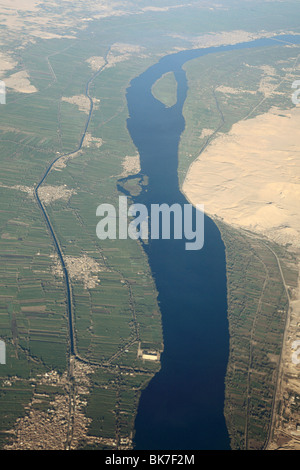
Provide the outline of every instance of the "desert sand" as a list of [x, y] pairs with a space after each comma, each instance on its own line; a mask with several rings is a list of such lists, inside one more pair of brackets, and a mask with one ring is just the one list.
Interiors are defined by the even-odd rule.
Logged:
[[90, 110], [90, 106], [91, 106], [89, 98], [85, 95], [75, 95], [77, 96], [67, 97], [62, 97], [62, 101], [65, 102], [75, 105], [78, 107], [79, 111], [86, 112], [84, 113], [89, 114]]
[[11, 75], [7, 78], [5, 80], [6, 87], [14, 90], [21, 93], [28, 93], [26, 94], [34, 93], [38, 91], [35, 86], [31, 84], [29, 77], [29, 76], [26, 71], [21, 71]]
[[279, 243], [299, 246], [300, 234], [300, 218], [298, 209], [300, 197], [300, 156], [299, 142], [300, 108], [296, 107], [290, 110], [282, 111], [274, 108], [268, 113], [236, 123], [228, 134], [217, 137], [205, 151], [192, 163], [183, 185], [183, 191], [192, 204], [204, 204], [206, 213], [221, 218], [228, 224], [258, 232]]
[[9, 55], [5, 54], [2, 52], [0, 52], [0, 72], [1, 76], [2, 76], [10, 70], [14, 68], [17, 64], [17, 62], [12, 59]]
[[105, 68], [110, 68], [121, 62], [125, 61], [129, 59], [134, 55], [143, 58], [148, 57], [142, 52], [144, 48], [140, 46], [132, 44], [120, 43], [114, 43], [111, 47], [109, 52], [107, 56], [107, 64]]
[[179, 34], [170, 33], [169, 35], [174, 38], [182, 39], [190, 43], [192, 48], [202, 48], [220, 46], [218, 45], [236, 44], [240, 42], [246, 42], [263, 37], [269, 37], [273, 35], [273, 34], [265, 31], [261, 31], [257, 33], [250, 32], [242, 30], [235, 30], [229, 31], [214, 32], [202, 34], [198, 36], [191, 36]]
[[126, 177], [130, 175], [134, 175], [139, 173], [141, 171], [140, 162], [140, 156], [138, 152], [136, 155], [132, 156], [125, 156], [125, 158], [123, 162], [122, 163], [123, 170], [122, 174], [119, 175], [119, 177]]
[[93, 71], [97, 71], [98, 70], [105, 65], [105, 61], [104, 57], [100, 56], [94, 56], [92, 57], [91, 57], [86, 61], [90, 66]]

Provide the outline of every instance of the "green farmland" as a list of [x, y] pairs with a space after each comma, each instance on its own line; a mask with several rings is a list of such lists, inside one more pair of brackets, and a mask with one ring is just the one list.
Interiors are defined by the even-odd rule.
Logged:
[[[155, 281], [142, 245], [134, 240], [99, 240], [96, 235], [98, 205], [105, 203], [117, 206], [122, 186], [133, 197], [148, 186], [145, 174], [124, 181], [126, 157], [135, 157], [137, 152], [127, 129], [128, 114], [126, 92], [130, 82], [165, 55], [197, 47], [200, 36], [224, 35], [241, 30], [249, 34], [261, 32], [299, 31], [299, 14], [294, 13], [296, 2], [249, 2], [230, 1], [231, 13], [217, 5], [184, 5], [178, 0], [162, 2], [145, 0], [136, 3], [118, 2], [75, 2], [43, 3], [39, 11], [13, 10], [17, 20], [9, 22], [4, 11], [0, 78], [5, 81], [20, 73], [25, 73], [19, 86], [7, 86], [6, 106], [0, 105], [0, 338], [6, 343], [6, 364], [0, 364], [0, 450], [133, 449], [134, 425], [141, 392], [160, 369], [160, 362], [143, 359], [139, 350], [162, 352], [164, 347], [161, 315]], [[286, 295], [274, 253], [280, 258], [287, 284], [296, 287], [295, 259], [283, 248], [228, 226], [216, 219], [226, 248], [230, 355], [227, 372], [224, 411], [233, 449], [262, 449], [268, 436], [287, 309]], [[204, 57], [185, 63], [189, 89], [184, 107], [185, 129], [180, 140], [178, 177], [181, 186], [191, 164], [215, 137], [228, 131], [235, 122], [266, 112], [272, 105], [284, 109], [290, 108], [290, 83], [297, 78], [296, 59], [300, 49], [279, 44], [269, 49], [236, 51]], [[167, 107], [174, 106], [177, 98], [177, 84], [173, 74], [166, 74], [152, 88], [153, 95]], [[266, 97], [259, 86], [263, 79], [277, 91]], [[70, 344], [71, 318], [74, 336], [74, 355]], [[40, 182], [38, 193], [44, 207], [42, 211], [35, 191]], [[57, 246], [61, 250], [65, 272], [59, 259]], [[68, 287], [70, 287], [71, 315], [68, 309]], [[44, 174], [57, 159], [44, 179]], [[230, 88], [239, 93], [227, 93]]]

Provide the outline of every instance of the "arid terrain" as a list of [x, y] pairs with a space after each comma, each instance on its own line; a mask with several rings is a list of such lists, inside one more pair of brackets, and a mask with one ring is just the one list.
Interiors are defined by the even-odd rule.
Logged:
[[204, 203], [208, 214], [222, 218], [226, 223], [261, 233], [279, 243], [288, 243], [297, 244], [300, 233], [300, 218], [297, 210], [300, 194], [300, 169], [297, 131], [300, 123], [300, 107], [285, 112], [273, 109], [268, 113], [236, 123], [228, 134], [220, 136], [199, 157], [191, 166], [182, 189], [193, 204]]

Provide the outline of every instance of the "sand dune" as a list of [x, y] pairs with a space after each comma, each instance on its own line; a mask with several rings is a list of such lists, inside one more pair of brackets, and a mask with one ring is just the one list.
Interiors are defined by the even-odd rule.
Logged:
[[298, 246], [300, 237], [300, 219], [299, 212], [300, 188], [300, 149], [299, 145], [300, 107], [296, 107], [292, 109], [284, 111], [274, 108], [268, 113], [236, 123], [228, 134], [216, 138], [191, 166], [183, 185], [183, 191], [193, 204], [204, 204], [207, 214], [217, 216], [230, 224], [264, 234], [271, 239], [282, 244], [291, 243]]
[[28, 94], [37, 92], [38, 91], [35, 86], [31, 84], [29, 74], [25, 71], [21, 71], [11, 75], [7, 78], [5, 80], [6, 87], [14, 90], [21, 93], [28, 93]]

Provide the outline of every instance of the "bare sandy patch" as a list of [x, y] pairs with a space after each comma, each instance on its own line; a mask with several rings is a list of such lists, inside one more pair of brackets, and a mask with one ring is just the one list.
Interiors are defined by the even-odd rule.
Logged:
[[5, 78], [5, 83], [7, 88], [10, 88], [18, 92], [27, 94], [34, 93], [38, 91], [35, 86], [32, 85], [30, 81], [28, 73], [25, 71], [21, 71], [11, 75], [7, 78]]
[[17, 240], [17, 237], [10, 234], [6, 232], [5, 232], [1, 234], [1, 239], [8, 240]]
[[[85, 29], [89, 21], [95, 18], [103, 18], [113, 16], [118, 16], [130, 13], [126, 10], [130, 9], [130, 2], [123, 2], [107, 1], [91, 0], [88, 2], [81, 0], [62, 0], [58, 1], [38, 0], [3, 0], [0, 4], [0, 24], [4, 25], [12, 34], [15, 33], [22, 36], [27, 39], [34, 37], [38, 37], [46, 39], [57, 38], [73, 38], [77, 35], [69, 34], [70, 28]], [[60, 12], [63, 7], [63, 14]], [[42, 8], [46, 5], [47, 9]]]
[[[34, 38], [35, 37], [43, 39], [62, 39], [60, 38], [67, 39], [76, 39], [76, 36], [74, 35], [70, 35], [66, 34], [62, 35], [48, 31], [41, 31], [41, 30], [37, 28], [38, 29], [33, 29], [31, 30], [31, 34]], [[51, 24], [51, 21], [48, 22]]]
[[181, 39], [190, 43], [193, 48], [202, 48], [218, 46], [223, 45], [231, 45], [236, 44], [242, 42], [248, 42], [259, 38], [266, 37], [270, 37], [274, 36], [274, 33], [263, 31], [255, 33], [242, 30], [235, 30], [231, 31], [212, 32], [204, 34], [197, 36], [190, 36], [179, 34], [170, 33], [170, 37]]
[[2, 184], [0, 184], [0, 187], [4, 188], [9, 189], [20, 191], [27, 193], [29, 196], [33, 197], [34, 195], [34, 189], [31, 187], [23, 185], [18, 185], [10, 186]]
[[199, 138], [202, 139], [206, 137], [208, 137], [212, 135], [215, 131], [212, 129], [207, 128], [203, 128], [201, 134]]
[[266, 98], [272, 95], [273, 94], [283, 94], [279, 92], [274, 92], [278, 85], [278, 83], [281, 79], [278, 76], [274, 67], [268, 65], [256, 66], [245, 63], [245, 66], [251, 68], [255, 68], [261, 70], [263, 74], [259, 84], [258, 92], [261, 92]]
[[112, 46], [107, 56], [107, 64], [105, 68], [109, 68], [113, 67], [118, 63], [125, 61], [129, 59], [134, 55], [140, 57], [147, 57], [143, 52], [144, 48], [138, 45], [133, 44], [121, 43], [116, 43], [112, 45]]
[[75, 152], [70, 155], [66, 155], [62, 156], [53, 164], [52, 169], [57, 171], [61, 171], [62, 170], [66, 167], [68, 160], [75, 158], [79, 156], [82, 156], [82, 150], [78, 150], [80, 151]]
[[291, 110], [283, 111], [273, 109], [268, 113], [234, 124], [230, 132], [215, 139], [190, 167], [183, 185], [183, 191], [193, 204], [204, 204], [207, 213], [223, 219], [226, 223], [251, 230], [262, 234], [279, 243], [285, 244], [290, 243], [298, 245], [300, 233], [300, 220], [298, 208], [300, 197], [300, 166], [298, 137], [300, 122], [300, 108], [296, 107]]
[[186, 7], [194, 5], [191, 3], [187, 3], [189, 4], [184, 4], [169, 6], [160, 7], [158, 6], [149, 6], [142, 8], [142, 11], [145, 12], [166, 12], [170, 10]]
[[121, 177], [126, 177], [130, 175], [134, 175], [139, 173], [141, 171], [140, 162], [140, 155], [138, 154], [134, 156], [126, 156], [123, 162], [122, 161], [123, 171], [120, 176]]
[[105, 65], [105, 59], [101, 56], [93, 56], [86, 61], [90, 66], [93, 71], [97, 71], [98, 70]]
[[21, 0], [2, 0], [0, 4], [1, 10], [4, 9], [8, 9], [11, 11], [33, 11], [37, 9], [38, 5], [42, 4], [44, 0], [25, 0], [27, 1]]
[[233, 88], [228, 86], [224, 86], [222, 85], [218, 87], [215, 90], [225, 94], [233, 94], [233, 95], [245, 93], [252, 94], [256, 94], [256, 91], [242, 89], [240, 88]]
[[86, 113], [87, 114], [89, 114], [90, 108], [90, 101], [88, 97], [84, 95], [75, 95], [77, 96], [69, 97], [62, 97], [62, 101], [65, 102], [72, 104], [77, 106], [79, 110]]
[[18, 63], [14, 60], [7, 54], [0, 52], [0, 72], [1, 76], [14, 68], [17, 64]]
[[92, 147], [99, 148], [103, 145], [103, 140], [100, 138], [93, 137], [91, 133], [87, 132], [85, 136], [85, 138], [83, 142], [83, 147], [87, 147], [88, 148]]

